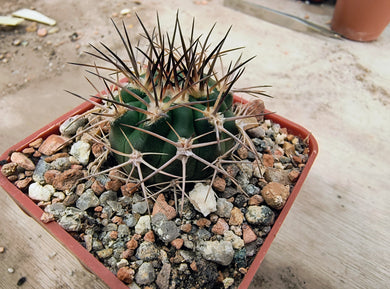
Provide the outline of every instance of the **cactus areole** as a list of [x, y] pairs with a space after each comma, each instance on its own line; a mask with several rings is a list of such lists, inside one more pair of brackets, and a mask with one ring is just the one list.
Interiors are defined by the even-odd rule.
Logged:
[[[110, 120], [110, 132], [104, 139], [106, 144], [113, 153], [121, 168], [133, 179], [143, 186], [144, 191], [146, 185], [176, 181], [182, 183], [181, 189], [183, 193], [186, 180], [200, 180], [217, 173], [226, 174], [221, 162], [240, 145], [252, 148], [245, 138], [245, 132], [236, 121], [254, 116], [247, 113], [248, 109], [238, 108], [233, 104], [233, 85], [243, 73], [245, 64], [251, 59], [242, 62], [240, 57], [221, 72], [216, 70], [216, 66], [226, 54], [242, 48], [222, 49], [230, 28], [223, 38], [213, 46], [210, 38], [214, 25], [204, 39], [194, 36], [194, 22], [189, 36], [184, 37], [177, 14], [173, 33], [169, 35], [161, 32], [160, 22], [157, 16], [157, 27], [150, 33], [139, 18], [147, 44], [145, 48], [132, 45], [124, 23], [123, 32], [114, 24], [124, 47], [126, 57], [121, 57], [104, 44], [102, 50], [92, 45], [95, 52], [87, 52], [105, 64], [79, 64], [93, 69], [87, 72], [99, 78], [106, 89], [106, 93], [98, 93], [96, 97], [102, 100], [102, 104], [96, 105], [101, 109], [100, 113]], [[257, 86], [240, 91], [256, 95], [264, 94]], [[100, 71], [110, 72], [110, 76], [104, 76]], [[108, 85], [113, 83], [115, 90]]]

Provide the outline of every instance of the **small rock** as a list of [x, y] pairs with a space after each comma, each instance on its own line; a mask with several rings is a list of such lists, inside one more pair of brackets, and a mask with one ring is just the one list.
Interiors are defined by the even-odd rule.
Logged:
[[135, 250], [138, 246], [138, 241], [134, 238], [133, 238], [126, 243], [126, 247], [131, 250]]
[[50, 164], [45, 161], [44, 159], [40, 159], [36, 165], [36, 167], [33, 174], [33, 179], [34, 181], [42, 184], [45, 182], [45, 178], [44, 176], [47, 171], [51, 168]]
[[89, 208], [98, 206], [100, 204], [99, 199], [94, 193], [91, 189], [88, 189], [77, 199], [76, 203], [76, 207], [84, 211], [88, 209]]
[[138, 234], [143, 235], [149, 231], [150, 230], [151, 230], [150, 216], [146, 215], [145, 216], [141, 216], [138, 221], [136, 225], [135, 226], [135, 232]]
[[224, 235], [225, 232], [229, 230], [229, 226], [227, 222], [222, 218], [219, 218], [217, 222], [212, 228], [212, 233], [219, 235]]
[[134, 277], [135, 273], [135, 272], [133, 269], [126, 266], [124, 267], [120, 267], [117, 273], [117, 275], [118, 279], [125, 283], [129, 283], [133, 282]]
[[156, 285], [157, 285], [159, 289], [168, 289], [169, 287], [171, 271], [171, 264], [167, 263], [163, 263], [163, 265], [158, 275], [157, 274]]
[[31, 147], [37, 149], [39, 148], [43, 141], [43, 139], [41, 138], [39, 138], [35, 140], [30, 143], [29, 142], [29, 147]]
[[125, 259], [122, 258], [116, 265], [118, 269], [125, 267], [129, 265], [129, 262]]
[[135, 277], [136, 283], [140, 285], [146, 285], [150, 284], [155, 280], [156, 276], [154, 269], [152, 264], [148, 262], [144, 262], [139, 268]]
[[55, 218], [53, 214], [47, 212], [43, 212], [40, 218], [41, 221], [46, 224], [47, 223], [54, 221], [55, 221]]
[[243, 146], [241, 146], [237, 149], [237, 152], [238, 156], [242, 159], [240, 160], [244, 160], [248, 158], [248, 150]]
[[257, 237], [257, 236], [253, 231], [249, 225], [245, 224], [242, 225], [243, 236], [243, 240], [245, 244], [252, 243], [250, 242], [256, 241]]
[[284, 153], [285, 151], [286, 156], [290, 157], [295, 155], [295, 145], [290, 143], [291, 142], [284, 142], [283, 147]]
[[144, 201], [142, 201], [140, 202], [134, 203], [132, 206], [132, 213], [137, 214], [137, 213], [142, 215], [146, 213], [148, 209], [148, 203]]
[[155, 238], [154, 234], [152, 230], [148, 231], [144, 236], [144, 240], [148, 242], [155, 242]]
[[233, 285], [234, 283], [234, 278], [228, 277], [222, 280], [224, 281], [222, 282], [225, 289], [227, 289]]
[[[61, 172], [57, 170], [53, 170], [49, 169], [44, 174], [44, 179], [43, 179], [46, 184], [50, 184], [52, 185], [56, 177], [61, 174]], [[41, 179], [38, 177], [40, 175], [35, 174], [37, 180]]]
[[180, 230], [179, 229], [173, 221], [167, 220], [166, 216], [161, 213], [155, 214], [157, 215], [152, 216], [152, 226], [153, 230], [159, 238], [161, 240], [168, 243], [172, 241], [177, 238], [180, 234]]
[[257, 205], [261, 204], [264, 200], [261, 195], [255, 194], [257, 195], [253, 195], [248, 201], [248, 205], [250, 206]]
[[49, 185], [47, 185], [43, 186], [38, 183], [32, 183], [29, 187], [28, 192], [29, 190], [28, 194], [31, 199], [38, 201], [50, 201], [51, 197], [54, 193], [55, 192], [55, 188], [53, 186]]
[[48, 30], [48, 34], [54, 34], [58, 32], [60, 30], [58, 26], [54, 26], [56, 27], [53, 27]]
[[203, 258], [207, 260], [212, 261], [225, 266], [229, 265], [232, 261], [234, 256], [234, 250], [231, 242], [227, 241], [204, 241], [198, 245], [197, 249], [201, 254]]
[[195, 209], [204, 215], [205, 217], [211, 213], [216, 211], [216, 202], [215, 193], [210, 186], [211, 185], [205, 185], [201, 183], [197, 183], [194, 188], [194, 189], [189, 192], [189, 198]]
[[13, 152], [11, 155], [11, 160], [14, 164], [15, 163], [21, 167], [26, 170], [35, 170], [35, 166], [33, 162], [24, 154], [20, 152]]
[[121, 191], [124, 197], [125, 196], [131, 197], [138, 189], [137, 184], [129, 182], [122, 186], [121, 187]]
[[156, 215], [158, 213], [162, 213], [166, 216], [168, 220], [171, 220], [176, 217], [177, 213], [174, 207], [171, 206], [167, 203], [163, 194], [160, 194], [157, 198], [155, 203], [153, 207], [152, 216]]
[[290, 194], [289, 186], [287, 185], [285, 186], [279, 183], [273, 182], [271, 182], [265, 186], [262, 190], [261, 192], [262, 196], [267, 204], [271, 207], [278, 210], [282, 209], [286, 202]]
[[209, 227], [211, 225], [211, 221], [209, 219], [205, 218], [201, 218], [196, 221], [196, 225], [201, 228], [205, 227]]
[[214, 181], [212, 185], [213, 189], [218, 190], [216, 191], [222, 192], [224, 191], [226, 187], [226, 183], [225, 179], [221, 178], [222, 177], [217, 176]]
[[262, 161], [264, 166], [267, 167], [273, 167], [274, 163], [274, 159], [272, 155], [270, 154], [264, 154], [263, 157]]
[[234, 249], [240, 249], [244, 247], [244, 243], [243, 239], [242, 239], [231, 231], [229, 230], [224, 233], [224, 240], [230, 242], [231, 242], [232, 245]]
[[21, 190], [23, 190], [34, 180], [30, 177], [26, 177], [26, 178], [19, 180], [15, 181], [15, 183], [16, 187], [17, 187]]
[[245, 216], [248, 223], [261, 226], [265, 226], [272, 225], [274, 221], [275, 217], [275, 216], [274, 212], [267, 206], [264, 205], [260, 206], [249, 206]]
[[289, 179], [292, 183], [295, 183], [298, 179], [300, 175], [300, 172], [296, 170], [292, 170], [288, 175]]
[[61, 134], [68, 137], [72, 136], [76, 134], [78, 128], [84, 126], [88, 121], [85, 117], [81, 117], [78, 115], [76, 115], [69, 118], [63, 123], [60, 125], [59, 129]]
[[33, 32], [37, 31], [37, 22], [31, 22], [28, 26], [27, 25], [25, 29], [26, 31], [27, 32]]
[[71, 148], [70, 153], [73, 156], [83, 165], [87, 165], [89, 160], [89, 156], [91, 151], [91, 147], [89, 143], [83, 141], [79, 141], [75, 143], [74, 143]]
[[111, 256], [112, 256], [113, 252], [113, 249], [111, 248], [105, 248], [107, 249], [103, 249], [96, 252], [97, 256], [101, 259], [105, 259]]
[[80, 178], [84, 177], [84, 173], [81, 170], [77, 169], [68, 169], [61, 173], [56, 176], [52, 184], [57, 190], [66, 191], [64, 190], [69, 190], [74, 186], [76, 185]]
[[234, 225], [238, 226], [242, 224], [243, 223], [244, 215], [239, 208], [235, 207], [234, 207], [231, 212], [231, 215], [229, 221], [229, 225]]
[[66, 206], [70, 206], [74, 205], [79, 197], [77, 194], [73, 193], [70, 193], [72, 194], [66, 196], [63, 202], [64, 205]]
[[67, 214], [63, 216], [62, 216], [58, 223], [67, 231], [74, 232], [78, 232], [82, 227], [81, 221], [79, 215], [75, 214]]
[[180, 250], [184, 243], [184, 240], [180, 238], [178, 238], [176, 239], [172, 241], [171, 240], [171, 245], [177, 249], [175, 250]]
[[1, 171], [2, 174], [7, 177], [12, 175], [16, 173], [17, 167], [18, 165], [15, 163], [14, 163], [10, 162], [12, 163], [7, 163], [2, 166]]
[[45, 37], [47, 34], [48, 33], [46, 28], [39, 28], [37, 31], [37, 35], [40, 37]]
[[265, 131], [261, 126], [257, 126], [259, 127], [252, 128], [248, 130], [248, 133], [251, 137], [256, 138], [263, 138], [265, 135]]
[[267, 182], [272, 182], [279, 183], [285, 185], [291, 184], [288, 176], [289, 172], [289, 171], [277, 168], [269, 168], [271, 167], [267, 168], [264, 174], [264, 177]]
[[101, 205], [104, 206], [108, 205], [108, 202], [111, 201], [116, 201], [118, 200], [117, 195], [118, 194], [114, 191], [106, 191], [100, 195], [99, 200]]
[[68, 140], [68, 138], [59, 135], [53, 134], [52, 134], [41, 144], [38, 150], [41, 153], [45, 155], [49, 156], [53, 154], [59, 150]]

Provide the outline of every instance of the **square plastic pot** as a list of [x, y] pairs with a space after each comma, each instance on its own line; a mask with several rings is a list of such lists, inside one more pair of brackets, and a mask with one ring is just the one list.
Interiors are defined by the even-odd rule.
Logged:
[[[125, 289], [129, 287], [123, 283], [96, 258], [89, 252], [56, 222], [44, 223], [40, 220], [43, 210], [39, 207], [25, 194], [14, 185], [4, 176], [0, 172], [0, 185], [27, 214], [32, 217], [79, 259], [82, 264], [97, 276], [111, 288], [120, 289]], [[309, 146], [309, 156], [307, 162], [298, 179], [284, 207], [281, 211], [265, 240], [248, 270], [238, 289], [248, 288], [255, 274], [258, 269], [290, 209], [301, 188], [318, 153], [318, 146], [317, 142], [311, 133], [303, 127], [288, 120], [276, 114], [270, 114], [265, 117], [282, 126], [287, 128], [288, 132], [304, 139], [308, 138]], [[46, 139], [50, 134], [59, 134], [59, 127], [65, 120], [74, 115], [83, 113], [93, 107], [92, 103], [85, 102], [42, 128], [20, 142], [11, 147], [1, 155], [0, 160], [9, 160], [9, 152], [18, 151], [22, 151], [30, 143], [36, 139], [41, 138]], [[235, 98], [236, 102], [241, 99]]]

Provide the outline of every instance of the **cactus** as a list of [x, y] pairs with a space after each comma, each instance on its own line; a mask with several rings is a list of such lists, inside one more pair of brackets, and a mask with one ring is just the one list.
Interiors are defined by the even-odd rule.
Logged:
[[[191, 180], [200, 180], [210, 177], [215, 178], [216, 174], [228, 175], [221, 164], [239, 146], [245, 146], [257, 155], [241, 123], [243, 119], [253, 119], [254, 115], [248, 113], [248, 107], [236, 108], [233, 104], [233, 86], [244, 71], [244, 65], [253, 58], [241, 62], [241, 56], [229, 65], [226, 72], [221, 75], [216, 69], [216, 64], [227, 53], [241, 48], [222, 50], [230, 28], [224, 36], [212, 49], [209, 43], [215, 24], [203, 41], [194, 37], [194, 21], [192, 25], [189, 41], [185, 41], [177, 13], [173, 34], [169, 36], [162, 33], [157, 14], [157, 27], [152, 33], [148, 32], [143, 23], [137, 15], [139, 22], [143, 29], [148, 48], [144, 50], [132, 44], [123, 23], [123, 33], [113, 21], [114, 25], [123, 44], [128, 59], [122, 58], [106, 45], [102, 44], [104, 51], [92, 45], [94, 52], [90, 54], [106, 65], [88, 64], [77, 64], [94, 69], [90, 73], [100, 79], [106, 89], [106, 93], [102, 94], [95, 88], [98, 93], [96, 97], [103, 103], [95, 105], [101, 110], [98, 114], [109, 118], [110, 124], [109, 136], [101, 138], [114, 154], [118, 163], [114, 168], [122, 168], [127, 174], [129, 180], [137, 182], [147, 199], [150, 186], [157, 184], [179, 185], [184, 197], [186, 190], [186, 184]], [[256, 95], [263, 94], [259, 86], [241, 91]], [[145, 60], [141, 63], [136, 57], [137, 52]], [[102, 71], [112, 74], [105, 77]], [[90, 126], [97, 127], [98, 123]], [[99, 173], [108, 172], [104, 170]]]

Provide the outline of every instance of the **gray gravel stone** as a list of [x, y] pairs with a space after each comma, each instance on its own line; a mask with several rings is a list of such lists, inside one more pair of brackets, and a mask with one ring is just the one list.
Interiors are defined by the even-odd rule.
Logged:
[[174, 221], [167, 220], [167, 217], [162, 213], [157, 213], [156, 215], [152, 216], [152, 228], [153, 230], [159, 238], [161, 240], [164, 242], [170, 242], [177, 238], [180, 234], [180, 230], [179, 229], [174, 222]]
[[89, 208], [98, 206], [100, 204], [99, 199], [91, 189], [87, 189], [77, 200], [76, 203], [76, 207], [80, 209], [81, 210], [85, 210]]
[[216, 213], [219, 217], [226, 218], [230, 218], [231, 211], [233, 207], [233, 205], [230, 201], [229, 203], [225, 198], [218, 198], [217, 201], [216, 207], [217, 209]]
[[212, 261], [225, 266], [229, 265], [232, 261], [234, 256], [234, 250], [231, 242], [227, 241], [205, 241], [200, 243], [197, 247], [197, 251], [201, 254], [203, 258], [207, 260]]
[[156, 275], [152, 264], [148, 262], [145, 262], [140, 266], [135, 276], [136, 283], [140, 285], [147, 285], [151, 283], [156, 279]]
[[113, 191], [106, 191], [101, 194], [99, 198], [100, 203], [102, 206], [106, 206], [108, 204], [107, 201], [117, 201], [117, 192]]
[[44, 174], [51, 168], [50, 164], [43, 160], [45, 159], [41, 158], [36, 165], [33, 175], [33, 180], [38, 183], [43, 184], [45, 183]]

